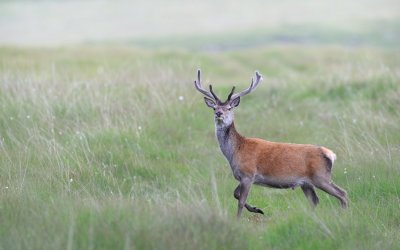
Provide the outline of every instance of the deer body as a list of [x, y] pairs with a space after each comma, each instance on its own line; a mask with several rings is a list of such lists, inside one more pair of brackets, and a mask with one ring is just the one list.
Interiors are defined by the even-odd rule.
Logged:
[[237, 94], [233, 94], [235, 88], [234, 86], [226, 101], [222, 103], [214, 93], [210, 84], [210, 92], [203, 89], [200, 83], [200, 71], [198, 71], [198, 79], [195, 83], [196, 88], [205, 95], [205, 101], [207, 105], [215, 110], [215, 120], [216, 136], [218, 140], [220, 148], [229, 163], [235, 178], [240, 183], [234, 192], [234, 196], [238, 201], [238, 211], [237, 216], [240, 217], [243, 207], [246, 207], [250, 212], [263, 213], [261, 210], [246, 203], [247, 196], [250, 190], [251, 185], [253, 184], [275, 188], [294, 188], [300, 185], [301, 189], [314, 207], [318, 204], [319, 200], [314, 188], [314, 186], [336, 197], [340, 202], [343, 208], [347, 207], [348, 203], [346, 192], [331, 181], [331, 171], [336, 155], [330, 150], [324, 147], [306, 144], [297, 144], [272, 142], [256, 138], [247, 138], [239, 134], [235, 127], [233, 109], [239, 105], [240, 101], [240, 97], [249, 93], [256, 88], [262, 77], [256, 71], [256, 81], [253, 80], [249, 88]]
[[[222, 152], [228, 160], [235, 178], [240, 181], [242, 177], [249, 177], [253, 179], [254, 184], [276, 188], [292, 188], [303, 185], [304, 183], [311, 182], [313, 177], [321, 171], [320, 175], [324, 175], [330, 170], [327, 161], [335, 161], [331, 159], [323, 152], [332, 152], [323, 147], [312, 145], [281, 143], [272, 142], [256, 138], [246, 138], [240, 135], [235, 129], [234, 123], [225, 130], [217, 127], [216, 132], [220, 147]], [[316, 166], [323, 166], [326, 165], [326, 168], [319, 168]]]

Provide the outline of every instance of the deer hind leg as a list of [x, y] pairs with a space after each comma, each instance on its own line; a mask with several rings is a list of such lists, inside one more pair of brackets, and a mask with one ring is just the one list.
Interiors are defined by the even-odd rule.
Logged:
[[305, 184], [301, 186], [301, 188], [303, 192], [310, 202], [313, 207], [316, 207], [318, 205], [319, 201], [319, 199], [316, 193], [313, 185], [309, 184]]
[[347, 192], [343, 189], [335, 184], [335, 183], [332, 182], [330, 183], [333, 188], [339, 193], [340, 193], [345, 202], [344, 201], [345, 205], [344, 207], [342, 204], [342, 207], [347, 208], [348, 206], [348, 201]]
[[347, 197], [347, 192], [343, 189], [332, 182], [331, 183], [331, 184], [339, 193], [347, 199], [345, 200], [349, 199]]
[[[246, 205], [244, 205], [246, 209], [250, 212], [264, 214], [264, 212], [260, 209], [254, 206], [252, 206], [247, 203], [244, 204]], [[240, 183], [234, 191], [234, 197], [238, 200], [239, 200], [240, 194]]]
[[342, 208], [347, 208], [348, 206], [348, 201], [346, 192], [342, 189], [330, 181], [321, 181], [315, 184], [318, 188], [335, 197], [340, 201]]

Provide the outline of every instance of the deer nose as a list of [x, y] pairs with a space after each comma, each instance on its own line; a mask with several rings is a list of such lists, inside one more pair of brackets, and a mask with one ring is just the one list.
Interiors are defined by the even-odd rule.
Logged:
[[220, 117], [222, 114], [222, 112], [220, 111], [218, 111], [215, 113], [217, 117]]

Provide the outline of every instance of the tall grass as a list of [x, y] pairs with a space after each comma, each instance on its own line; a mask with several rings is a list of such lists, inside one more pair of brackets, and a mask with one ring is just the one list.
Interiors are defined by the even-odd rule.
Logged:
[[[233, 52], [201, 54], [172, 51], [144, 51], [122, 46], [114, 49], [99, 47], [69, 49], [1, 49], [0, 84], [0, 249], [261, 249], [269, 248], [290, 249], [295, 248], [354, 249], [399, 248], [400, 228], [400, 164], [400, 118], [399, 51], [390, 50], [290, 47], [263, 48]], [[236, 202], [232, 193], [236, 183], [215, 141], [212, 115], [192, 85], [197, 67], [202, 67], [205, 81], [214, 83], [218, 93], [224, 95], [233, 83], [244, 88], [256, 68], [265, 75], [265, 80], [255, 93], [246, 97], [236, 112], [237, 127], [242, 134], [271, 140], [325, 145], [337, 152], [338, 160], [333, 170], [334, 181], [348, 191], [351, 202], [349, 210], [341, 210], [335, 199], [319, 191], [321, 204], [313, 213], [300, 190], [278, 190], [252, 187], [249, 202], [265, 210], [266, 216], [255, 215], [245, 212], [243, 220], [235, 221]]]

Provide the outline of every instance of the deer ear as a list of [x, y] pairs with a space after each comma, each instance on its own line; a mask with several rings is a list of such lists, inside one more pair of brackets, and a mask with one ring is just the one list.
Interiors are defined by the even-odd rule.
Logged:
[[204, 98], [205, 102], [208, 107], [215, 109], [216, 105], [215, 101], [209, 98], [205, 97]]
[[233, 107], [237, 107], [239, 105], [240, 101], [240, 97], [238, 97], [230, 101], [230, 106]]

